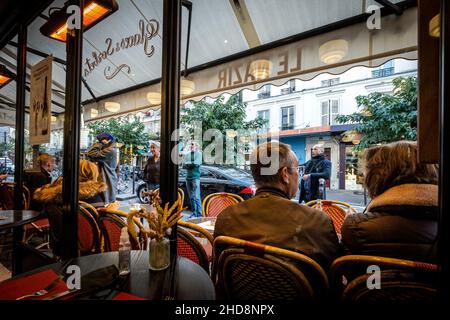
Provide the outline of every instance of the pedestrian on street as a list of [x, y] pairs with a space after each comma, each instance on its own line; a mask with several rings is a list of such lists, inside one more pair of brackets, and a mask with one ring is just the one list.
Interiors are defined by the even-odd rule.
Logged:
[[152, 191], [160, 187], [160, 143], [155, 141], [150, 144], [150, 151], [152, 155], [148, 159], [144, 169], [144, 180], [146, 183], [148, 191]]
[[325, 159], [324, 153], [324, 149], [323, 145], [318, 144], [313, 146], [312, 151], [312, 158], [304, 164], [299, 166], [305, 166], [305, 172], [301, 179], [299, 187], [300, 189], [299, 204], [303, 201], [307, 202], [318, 199], [320, 195], [324, 199], [326, 200], [325, 185], [323, 185], [322, 195], [319, 191], [319, 180], [322, 179], [326, 180], [330, 178], [331, 174], [331, 169], [332, 165], [330, 160]]
[[187, 169], [186, 180], [186, 187], [190, 203], [192, 214], [189, 218], [200, 217], [202, 216], [202, 208], [200, 188], [200, 168], [202, 161], [202, 153], [198, 150], [200, 145], [195, 141], [190, 142], [190, 151], [185, 154], [183, 161], [183, 168]]
[[115, 139], [112, 135], [106, 132], [101, 132], [97, 137], [98, 142], [93, 145], [87, 152], [86, 154], [89, 160], [97, 163], [100, 172], [99, 181], [102, 181], [106, 183], [108, 187], [105, 193], [105, 203], [106, 205], [115, 201], [116, 200], [117, 184], [117, 175], [116, 171], [117, 163], [117, 151]]

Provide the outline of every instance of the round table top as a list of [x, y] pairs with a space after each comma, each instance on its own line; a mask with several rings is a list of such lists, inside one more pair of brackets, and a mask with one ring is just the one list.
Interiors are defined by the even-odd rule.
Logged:
[[[149, 270], [149, 257], [148, 251], [133, 251], [131, 253], [131, 270], [127, 282], [122, 289], [123, 291], [136, 296], [152, 300], [161, 300], [165, 277], [170, 267], [161, 271], [155, 271]], [[197, 264], [188, 259], [178, 256], [176, 260], [175, 278], [175, 300], [215, 300], [215, 288], [208, 274]], [[83, 275], [100, 268], [106, 267], [113, 264], [118, 268], [118, 252], [116, 251], [79, 257], [72, 260], [69, 264], [65, 261], [59, 262], [39, 269], [52, 268], [55, 272], [60, 273], [65, 271], [68, 265], [77, 265], [80, 267], [81, 275]], [[107, 299], [112, 299], [117, 292], [113, 292]], [[60, 267], [64, 267], [62, 271]]]
[[0, 229], [12, 228], [24, 225], [32, 222], [40, 218], [41, 212], [30, 210], [2, 210], [0, 213]]
[[187, 219], [186, 222], [188, 222], [192, 223], [197, 224], [205, 222], [209, 222], [210, 221], [214, 223], [216, 222], [217, 217], [198, 217], [200, 218], [195, 218]]

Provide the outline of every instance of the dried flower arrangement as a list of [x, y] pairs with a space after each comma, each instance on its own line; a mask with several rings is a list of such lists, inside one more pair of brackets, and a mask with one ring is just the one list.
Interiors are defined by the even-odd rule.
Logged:
[[171, 234], [172, 227], [176, 224], [181, 217], [181, 212], [187, 208], [182, 206], [181, 199], [177, 199], [169, 210], [169, 203], [165, 204], [164, 209], [160, 204], [160, 200], [158, 191], [148, 192], [143, 196], [150, 196], [150, 202], [156, 210], [149, 212], [144, 209], [136, 210], [132, 210], [128, 215], [127, 219], [128, 231], [136, 238], [136, 231], [134, 223], [134, 218], [144, 218], [148, 221], [149, 229], [141, 230], [141, 232], [145, 232], [148, 237], [160, 240], [165, 236]]

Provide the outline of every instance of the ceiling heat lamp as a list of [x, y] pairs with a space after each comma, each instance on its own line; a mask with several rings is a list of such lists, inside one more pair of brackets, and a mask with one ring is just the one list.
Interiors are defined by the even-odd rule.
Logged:
[[[83, 25], [84, 31], [86, 31], [93, 26], [107, 17], [114, 12], [118, 10], [118, 6], [116, 0], [86, 0], [83, 12]], [[53, 39], [65, 42], [68, 27], [67, 20], [69, 17], [69, 13], [67, 13], [68, 3], [67, 1], [64, 6], [64, 7], [51, 13], [48, 20], [40, 29], [42, 34]]]
[[1, 64], [0, 67], [0, 88], [1, 88], [6, 85], [15, 78], [15, 74], [8, 70], [5, 65]]

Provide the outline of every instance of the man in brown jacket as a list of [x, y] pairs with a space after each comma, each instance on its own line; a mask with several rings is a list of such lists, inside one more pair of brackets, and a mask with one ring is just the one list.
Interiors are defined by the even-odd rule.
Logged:
[[318, 262], [326, 270], [331, 265], [332, 261], [340, 255], [340, 248], [333, 224], [329, 217], [322, 212], [289, 200], [294, 197], [298, 189], [298, 160], [288, 145], [277, 142], [268, 142], [259, 145], [253, 152], [250, 159], [253, 178], [258, 189], [255, 197], [227, 208], [218, 216], [215, 226], [215, 237], [223, 235], [234, 237], [250, 241], [292, 250], [306, 255]]

